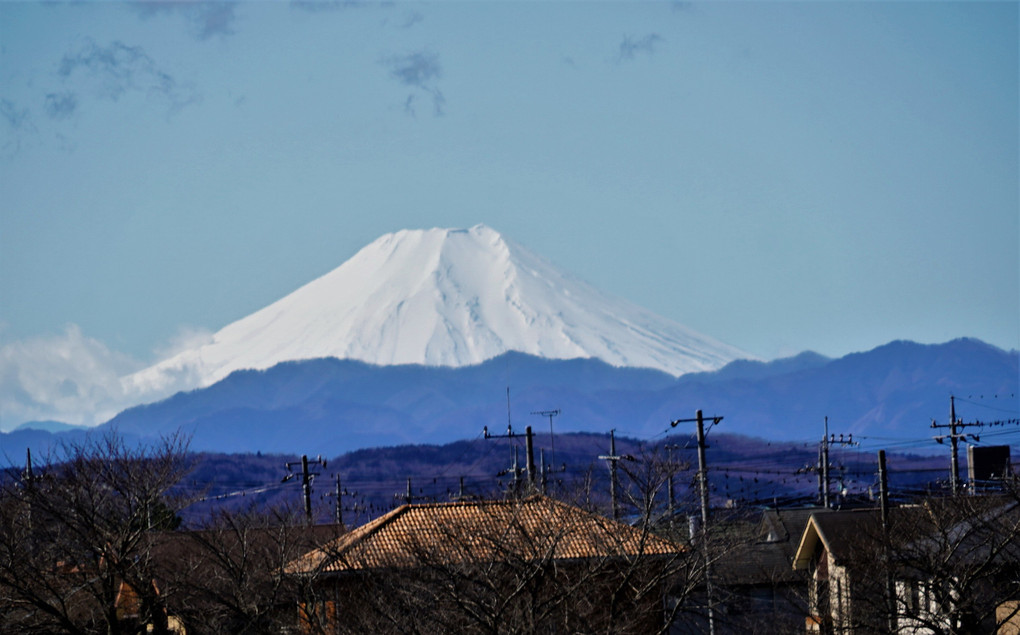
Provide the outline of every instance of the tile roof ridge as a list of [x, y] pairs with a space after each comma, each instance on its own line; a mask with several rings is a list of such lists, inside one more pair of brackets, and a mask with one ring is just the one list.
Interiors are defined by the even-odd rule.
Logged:
[[538, 493], [519, 498], [484, 498], [465, 500], [443, 501], [430, 501], [406, 504], [402, 507], [408, 507], [412, 509], [459, 507], [472, 507], [506, 505], [526, 503], [534, 502], [536, 500], [557, 500], [545, 495]]
[[328, 547], [335, 549], [334, 560], [348, 551], [357, 544], [365, 540], [410, 511], [412, 505], [404, 504], [393, 509], [385, 514], [349, 531], [319, 548], [324, 551]]

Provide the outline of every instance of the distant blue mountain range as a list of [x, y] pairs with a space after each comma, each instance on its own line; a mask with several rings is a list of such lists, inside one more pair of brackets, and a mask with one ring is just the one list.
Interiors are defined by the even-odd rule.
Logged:
[[[899, 340], [867, 352], [831, 359], [812, 353], [770, 362], [737, 361], [715, 372], [674, 377], [659, 371], [612, 367], [597, 360], [550, 360], [511, 352], [476, 366], [453, 368], [417, 366], [376, 366], [335, 358], [283, 363], [264, 371], [240, 371], [209, 387], [126, 410], [102, 426], [132, 438], [154, 437], [180, 430], [191, 436], [192, 451], [300, 453], [313, 451], [332, 456], [362, 448], [428, 443], [435, 444], [478, 437], [486, 425], [492, 433], [504, 433], [509, 422], [518, 433], [528, 426], [547, 432], [550, 420], [533, 412], [560, 409], [553, 422], [557, 432], [606, 432], [611, 429], [634, 438], [654, 438], [670, 430], [670, 420], [691, 417], [699, 408], [707, 415], [723, 415], [722, 432], [776, 440], [820, 439], [825, 416], [832, 431], [889, 438], [923, 439], [932, 437], [931, 420], [947, 423], [950, 395], [958, 396], [957, 414], [968, 421], [1016, 420], [1020, 387], [1019, 352], [1002, 350], [974, 339], [962, 339], [931, 346]], [[30, 423], [0, 437], [0, 460], [22, 463], [28, 446], [38, 455], [52, 444], [84, 434], [81, 430], [35, 429]], [[1003, 434], [998, 444], [1018, 444], [1020, 425], [997, 427]]]
[[16, 427], [15, 430], [31, 430], [55, 433], [66, 432], [78, 430], [87, 430], [87, 428], [58, 421], [47, 420], [41, 421], [28, 421]]

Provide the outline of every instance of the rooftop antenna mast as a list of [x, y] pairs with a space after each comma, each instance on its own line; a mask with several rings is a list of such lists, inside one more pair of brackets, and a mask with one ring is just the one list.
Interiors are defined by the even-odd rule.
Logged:
[[[516, 456], [514, 451], [514, 447], [512, 439], [514, 435], [512, 430], [511, 419], [511, 405], [509, 379], [509, 369], [507, 369], [508, 376], [507, 379], [506, 395], [507, 409], [507, 432], [508, 446], [510, 453], [511, 464], [516, 462]], [[490, 438], [486, 427], [484, 431], [485, 438]]]
[[552, 410], [532, 411], [531, 414], [550, 418], [549, 419], [550, 427], [550, 440], [551, 464], [555, 466], [554, 432], [553, 434], [553, 417], [557, 416], [562, 412], [558, 409]]

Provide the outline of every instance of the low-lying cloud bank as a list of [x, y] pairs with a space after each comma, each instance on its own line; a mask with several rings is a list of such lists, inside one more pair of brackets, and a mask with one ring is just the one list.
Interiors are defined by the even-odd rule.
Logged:
[[[148, 365], [128, 355], [112, 350], [97, 339], [84, 335], [77, 325], [69, 324], [61, 334], [28, 338], [0, 345], [0, 431], [8, 431], [27, 421], [44, 421], [53, 420], [75, 425], [93, 426], [105, 422], [127, 407], [160, 399], [183, 387], [175, 386], [158, 394], [143, 394], [126, 389], [122, 378]], [[188, 330], [181, 333], [171, 345], [158, 352], [160, 358], [194, 343], [195, 339], [207, 337], [207, 333]]]

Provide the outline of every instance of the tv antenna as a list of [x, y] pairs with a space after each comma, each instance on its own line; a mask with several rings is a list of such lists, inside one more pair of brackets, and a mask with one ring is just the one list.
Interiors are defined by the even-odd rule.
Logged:
[[550, 410], [532, 411], [531, 414], [550, 418], [549, 419], [550, 429], [550, 440], [551, 464], [555, 465], [554, 435], [553, 430], [553, 417], [557, 416], [562, 412], [558, 409], [554, 410]]

